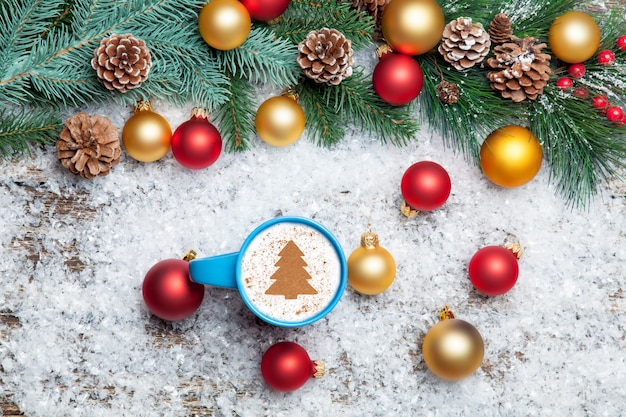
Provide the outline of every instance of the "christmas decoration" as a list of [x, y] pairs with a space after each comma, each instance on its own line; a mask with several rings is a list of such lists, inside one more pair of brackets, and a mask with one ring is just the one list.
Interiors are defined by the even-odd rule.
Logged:
[[307, 77], [318, 83], [330, 85], [338, 85], [346, 78], [352, 76], [353, 52], [351, 41], [345, 37], [342, 33], [335, 29], [322, 28], [323, 29], [312, 31], [307, 34], [306, 39], [299, 43], [298, 48], [299, 53], [297, 61]]
[[487, 178], [497, 185], [504, 187], [518, 187], [532, 180], [540, 169], [542, 161], [542, 148], [533, 133], [521, 126], [509, 125], [497, 129], [487, 136], [481, 147], [480, 154], [480, 165]]
[[288, 92], [284, 95], [273, 97], [263, 102], [257, 111], [255, 122], [256, 131], [263, 141], [273, 146], [286, 146], [291, 144], [298, 140], [304, 131], [305, 125], [305, 116], [303, 111], [297, 102], [297, 96], [291, 92]]
[[560, 77], [557, 81], [556, 86], [563, 91], [567, 91], [571, 89], [573, 86], [573, 80], [568, 77]]
[[385, 45], [377, 50], [380, 60], [374, 69], [372, 76], [372, 81], [374, 90], [379, 97], [385, 102], [395, 106], [407, 104], [416, 98], [419, 94], [423, 85], [423, 76], [421, 68], [415, 59], [403, 54], [392, 53], [389, 47]]
[[241, 0], [241, 2], [247, 9], [252, 19], [259, 21], [266, 22], [270, 21], [278, 17], [286, 10], [290, 3], [290, 0]]
[[71, 172], [84, 178], [90, 178], [107, 175], [112, 167], [116, 166], [120, 160], [121, 150], [117, 130], [108, 118], [97, 115], [91, 115], [81, 112], [68, 118], [57, 142], [57, 154], [61, 164]]
[[195, 258], [195, 252], [191, 251], [182, 259], [169, 259], [158, 262], [147, 272], [142, 285], [142, 295], [148, 309], [156, 316], [169, 321], [181, 320], [188, 317], [194, 313], [200, 305], [204, 296], [204, 286], [191, 281], [189, 274], [189, 261]]
[[616, 44], [619, 49], [623, 51], [626, 51], [626, 35], [622, 35], [624, 36], [621, 36], [617, 39]]
[[514, 286], [517, 281], [519, 271], [518, 260], [521, 256], [521, 249], [518, 244], [513, 244], [507, 247], [497, 246], [488, 246], [481, 249], [474, 254], [469, 263], [468, 270], [469, 277], [476, 290], [483, 294], [490, 296], [494, 296], [503, 294], [507, 292]]
[[120, 35], [114, 34], [101, 40], [99, 46], [94, 52], [94, 57], [91, 61], [91, 66], [97, 73], [98, 78], [107, 89], [112, 90], [116, 90], [124, 93], [132, 89], [140, 87], [143, 82], [147, 79], [152, 64], [150, 51], [147, 47], [145, 41], [136, 38], [131, 34]]
[[623, 119], [624, 115], [623, 111], [620, 107], [616, 106], [611, 106], [606, 109], [606, 119], [612, 122], [619, 122]]
[[458, 102], [460, 92], [457, 85], [443, 80], [436, 86], [437, 95], [440, 101], [445, 104], [454, 104]]
[[603, 50], [598, 53], [598, 63], [605, 66], [610, 65], [612, 65], [615, 61], [615, 54], [610, 50]]
[[198, 17], [198, 24], [201, 36], [208, 45], [219, 50], [232, 50], [242, 45], [249, 35], [251, 27], [251, 19], [250, 14], [244, 5], [236, 0], [212, 0], [202, 8]]
[[309, 378], [322, 378], [325, 372], [325, 366], [323, 362], [318, 360], [312, 361], [304, 348], [297, 344], [292, 342], [284, 341], [275, 344], [269, 347], [263, 355], [261, 362], [261, 372], [264, 379], [269, 386], [276, 390], [284, 392], [294, 391], [304, 385]]
[[360, 247], [353, 251], [347, 260], [348, 268], [348, 281], [355, 290], [363, 294], [370, 295], [376, 295], [386, 290], [392, 283], [395, 277], [396, 271], [396, 265], [393, 256], [384, 248], [379, 245], [378, 235], [369, 230], [361, 236], [361, 243]]
[[426, 364], [430, 371], [442, 379], [454, 381], [468, 377], [480, 367], [484, 356], [484, 343], [482, 337], [476, 328], [466, 321], [454, 318], [453, 314], [446, 305], [440, 313], [440, 321], [427, 332], [422, 345], [422, 353]]
[[449, 196], [451, 189], [451, 181], [448, 173], [442, 166], [434, 162], [428, 161], [422, 161], [414, 164], [407, 169], [404, 174], [401, 181], [401, 190], [404, 200], [400, 211], [406, 216], [411, 218], [416, 216], [418, 211], [430, 211], [438, 208], [446, 202]]
[[584, 100], [588, 99], [589, 95], [587, 88], [583, 87], [578, 87], [574, 89], [573, 94], [576, 97], [580, 99]]
[[151, 103], [144, 101], [140, 101], [135, 106], [134, 111], [134, 115], [129, 118], [125, 124], [122, 131], [122, 140], [127, 153], [133, 158], [142, 162], [153, 162], [163, 157], [169, 151], [172, 134], [168, 121], [160, 115], [152, 111]]
[[443, 11], [436, 0], [391, 0], [385, 8], [382, 18], [381, 26], [384, 38], [395, 51], [408, 55], [417, 55], [426, 53], [435, 47], [441, 39], [445, 24]]
[[609, 102], [606, 96], [602, 95], [598, 95], [592, 98], [592, 106], [596, 109], [603, 113], [606, 113], [606, 111], [609, 106]]
[[487, 59], [487, 66], [495, 70], [488, 73], [487, 75], [493, 89], [499, 92], [503, 98], [509, 98], [516, 103], [527, 99], [534, 100], [542, 93], [545, 86], [550, 77], [551, 70], [549, 65], [550, 55], [540, 52], [546, 45], [542, 43], [536, 45], [537, 39], [528, 36], [523, 39], [513, 37], [510, 42], [494, 47], [494, 58]]
[[219, 131], [208, 120], [208, 115], [205, 110], [198, 108], [194, 108], [190, 120], [183, 123], [175, 130], [171, 138], [171, 144], [172, 152], [177, 161], [187, 168], [194, 169], [202, 169], [210, 166], [217, 160], [222, 150], [222, 140]]
[[581, 63], [592, 57], [598, 49], [601, 35], [600, 30], [595, 20], [589, 15], [583, 12], [577, 11], [570, 11], [556, 18], [552, 24], [549, 30], [548, 42], [552, 52], [558, 59], [567, 63]]
[[583, 77], [586, 71], [585, 65], [581, 63], [575, 63], [577, 64], [572, 64], [568, 66], [568, 74], [573, 78], [578, 79]]
[[513, 33], [511, 21], [508, 16], [504, 13], [498, 13], [493, 19], [490, 24], [488, 31], [490, 38], [491, 42], [497, 44], [501, 44], [509, 42], [511, 38]]
[[445, 61], [453, 65], [457, 70], [462, 71], [472, 67], [476, 64], [482, 62], [490, 50], [491, 43], [489, 33], [485, 31], [481, 23], [473, 23], [471, 18], [467, 17], [460, 17], [447, 24], [444, 29], [442, 42], [439, 46], [438, 51], [443, 57]]

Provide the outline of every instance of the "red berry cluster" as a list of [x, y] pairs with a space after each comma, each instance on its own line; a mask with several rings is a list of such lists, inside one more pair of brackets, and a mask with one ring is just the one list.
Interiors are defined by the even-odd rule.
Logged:
[[[559, 78], [556, 83], [557, 86], [560, 90], [568, 92], [574, 87], [574, 83], [573, 79], [578, 79], [583, 77], [586, 71], [585, 65], [581, 63], [578, 63], [569, 65], [568, 69], [568, 73], [571, 77], [564, 76]], [[583, 87], [575, 87], [572, 92], [573, 95], [580, 99], [587, 99], [589, 95], [587, 88]]]

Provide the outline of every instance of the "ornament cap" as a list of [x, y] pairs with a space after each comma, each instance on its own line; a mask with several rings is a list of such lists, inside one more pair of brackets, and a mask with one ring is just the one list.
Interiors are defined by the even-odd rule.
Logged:
[[449, 319], [453, 319], [455, 318], [453, 312], [450, 310], [449, 310], [448, 306], [444, 306], [441, 311], [439, 315], [440, 321], [443, 321]]
[[321, 378], [325, 375], [326, 367], [325, 369], [325, 364], [323, 361], [317, 360], [312, 361], [313, 378], [317, 379]]
[[379, 59], [380, 59], [386, 55], [393, 52], [393, 48], [388, 44], [383, 44], [376, 48], [376, 54], [378, 58]]
[[507, 244], [504, 247], [512, 252], [515, 257], [519, 260], [523, 255], [523, 249], [520, 244], [519, 242], [515, 242]]
[[194, 107], [191, 112], [191, 117], [199, 118], [208, 119], [209, 115], [209, 113], [206, 109], [198, 107]]
[[185, 261], [189, 262], [197, 257], [197, 252], [194, 250], [192, 249], [187, 252], [182, 259]]
[[293, 100], [297, 103], [299, 102], [299, 95], [295, 89], [296, 88], [291, 87], [286, 89], [285, 89], [281, 95], [285, 97], [289, 98]]
[[377, 234], [372, 232], [370, 227], [368, 225], [368, 231], [365, 233], [361, 235], [361, 246], [367, 249], [373, 249], [379, 246], [379, 239]]
[[403, 201], [403, 202], [400, 209], [401, 213], [410, 219], [415, 218], [419, 212], [419, 211], [414, 209], [410, 206], [408, 205], [406, 201]]
[[152, 107], [150, 101], [146, 100], [140, 100], [135, 104], [134, 108], [134, 112], [136, 113], [142, 111], [152, 111]]

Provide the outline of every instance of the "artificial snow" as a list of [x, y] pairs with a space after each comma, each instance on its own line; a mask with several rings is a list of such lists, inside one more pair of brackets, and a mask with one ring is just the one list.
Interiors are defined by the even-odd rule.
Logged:
[[[237, 154], [223, 153], [212, 167], [194, 172], [177, 163], [171, 153], [156, 163], [139, 163], [125, 154], [108, 176], [88, 181], [74, 176], [58, 163], [54, 146], [32, 152], [34, 156], [0, 163], [0, 259], [2, 312], [17, 316], [21, 325], [3, 326], [0, 341], [1, 391], [29, 417], [80, 416], [291, 416], [589, 416], [618, 416], [626, 409], [626, 350], [624, 285], [626, 280], [625, 183], [606, 183], [587, 210], [570, 209], [555, 193], [546, 163], [532, 183], [508, 190], [491, 184], [478, 167], [443, 146], [442, 140], [425, 125], [412, 145], [400, 148], [384, 144], [349, 127], [346, 140], [330, 149], [317, 147], [305, 138], [285, 148], [270, 147], [257, 138], [252, 150]], [[194, 316], [172, 324], [151, 316], [143, 303], [140, 284], [149, 268], [162, 259], [181, 257], [191, 248], [203, 257], [237, 251], [249, 233], [264, 221], [279, 215], [308, 217], [322, 224], [336, 236], [348, 257], [369, 225], [397, 261], [397, 277], [389, 289], [376, 296], [362, 296], [349, 287], [335, 309], [322, 320], [297, 330], [274, 327], [259, 320], [245, 306], [236, 290], [207, 287], [204, 301]], [[473, 324], [485, 339], [485, 359], [475, 374], [457, 383], [441, 381], [426, 369], [421, 352], [421, 342], [445, 304], [460, 318]], [[269, 346], [283, 339], [301, 344], [312, 358], [325, 361], [328, 374], [291, 393], [276, 393], [265, 384], [260, 373], [260, 357]], [[469, 260], [479, 248], [519, 241], [524, 249], [518, 282], [508, 294], [485, 298], [474, 291], [466, 273]], [[400, 179], [409, 165], [422, 160], [437, 161], [451, 174], [452, 192], [444, 207], [409, 220], [400, 214]], [[133, 112], [131, 106], [75, 109], [108, 116], [119, 130]], [[153, 109], [167, 118], [174, 129], [187, 119], [193, 105], [178, 109], [153, 100]], [[281, 92], [261, 88], [258, 103]], [[373, 53], [360, 65], [372, 67]], [[70, 261], [79, 262], [81, 268], [69, 269]]]

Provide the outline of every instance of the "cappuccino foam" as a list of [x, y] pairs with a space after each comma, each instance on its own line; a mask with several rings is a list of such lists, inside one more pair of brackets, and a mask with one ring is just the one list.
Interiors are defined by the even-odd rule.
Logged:
[[[292, 222], [277, 223], [262, 231], [250, 242], [241, 260], [241, 277], [243, 285], [242, 289], [249, 300], [260, 312], [277, 320], [288, 322], [299, 322], [314, 316], [324, 309], [333, 299], [340, 285], [341, 271], [340, 261], [334, 246], [323, 234], [308, 225]], [[294, 274], [293, 279], [303, 280], [302, 276], [311, 276], [306, 281], [318, 294], [300, 294], [293, 300], [281, 295], [269, 294], [265, 292], [277, 282], [276, 276], [284, 276], [277, 272], [289, 259], [278, 255], [292, 240], [304, 255], [294, 261], [299, 265], [306, 263], [304, 274]]]

